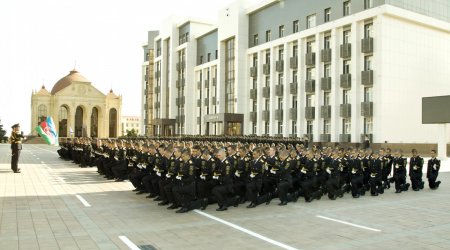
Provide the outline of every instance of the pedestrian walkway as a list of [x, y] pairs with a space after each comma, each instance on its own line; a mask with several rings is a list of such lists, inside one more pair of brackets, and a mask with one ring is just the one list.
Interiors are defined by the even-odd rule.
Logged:
[[[450, 242], [450, 173], [442, 173], [439, 178], [443, 183], [436, 192], [426, 188], [422, 191], [397, 194], [391, 189], [379, 197], [366, 196], [355, 200], [349, 194], [333, 202], [324, 197], [319, 201], [290, 203], [284, 207], [277, 206], [278, 201], [274, 201], [269, 205], [261, 205], [254, 209], [246, 209], [244, 205], [224, 212], [215, 211], [216, 205], [212, 205], [204, 211], [192, 211], [186, 214], [177, 214], [140, 195], [131, 192], [132, 186], [129, 182], [115, 182], [107, 180], [97, 174], [95, 168], [80, 168], [72, 163], [58, 158], [55, 147], [43, 145], [24, 145], [19, 165], [23, 172], [15, 175], [10, 169], [10, 151], [8, 145], [0, 145], [0, 249], [193, 249], [380, 249], [449, 249]], [[448, 167], [446, 162], [443, 169]]]

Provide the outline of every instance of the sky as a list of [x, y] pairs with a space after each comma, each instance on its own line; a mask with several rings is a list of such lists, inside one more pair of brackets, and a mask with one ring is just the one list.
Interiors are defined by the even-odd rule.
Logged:
[[[9, 134], [13, 124], [20, 123], [23, 131], [27, 134], [31, 131], [31, 95], [33, 90], [39, 90], [43, 84], [49, 92], [58, 80], [65, 76], [74, 68], [91, 81], [94, 86], [105, 94], [112, 88], [115, 93], [122, 95], [122, 116], [140, 116], [140, 98], [135, 98], [141, 95], [141, 66], [144, 60], [142, 45], [146, 42], [148, 30], [158, 30], [166, 19], [172, 16], [193, 17], [214, 22], [217, 18], [218, 10], [235, 0], [89, 0], [15, 0], [0, 2], [0, 119]], [[258, 0], [249, 0], [250, 4]]]

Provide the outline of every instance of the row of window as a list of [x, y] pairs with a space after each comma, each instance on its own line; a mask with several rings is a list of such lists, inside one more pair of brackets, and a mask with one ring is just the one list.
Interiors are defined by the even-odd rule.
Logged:
[[[316, 20], [316, 14], [313, 14], [306, 17], [306, 27], [307, 29], [315, 27], [317, 23]], [[343, 15], [346, 16], [350, 15], [351, 11], [351, 1], [349, 0], [344, 2], [343, 3]], [[331, 8], [327, 8], [324, 10], [323, 17], [324, 23], [329, 22], [331, 17]], [[285, 25], [280, 25], [278, 29], [278, 38], [284, 37], [285, 33]], [[293, 20], [293, 33], [299, 33], [299, 20]], [[267, 30], [265, 34], [265, 42], [270, 42], [272, 39], [272, 34], [271, 30]], [[373, 5], [372, 0], [364, 0], [364, 5], [365, 9], [372, 8]], [[259, 38], [258, 34], [253, 34], [253, 46], [259, 45]]]

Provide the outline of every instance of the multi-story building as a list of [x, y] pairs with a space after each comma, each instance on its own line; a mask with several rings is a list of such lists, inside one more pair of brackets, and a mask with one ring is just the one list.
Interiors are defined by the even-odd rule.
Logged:
[[143, 45], [144, 55], [144, 62], [142, 65], [142, 91], [141, 114], [142, 120], [141, 118], [140, 130], [144, 136], [154, 135], [153, 128], [153, 122], [154, 86], [154, 81], [155, 77], [154, 70], [154, 38], [158, 35], [158, 31], [148, 31], [148, 42]]
[[180, 134], [224, 135], [249, 134], [291, 137], [309, 137], [310, 141], [360, 143], [366, 134], [375, 143], [393, 142], [397, 143], [422, 144], [436, 142], [438, 135], [435, 125], [422, 125], [421, 120], [421, 100], [423, 96], [450, 94], [450, 2], [441, 0], [412, 1], [400, 0], [266, 0], [248, 8], [243, 8], [245, 1], [238, 1], [219, 11], [218, 24], [212, 25], [189, 20], [179, 23], [168, 22], [154, 41], [157, 52], [155, 56], [156, 78], [154, 116], [155, 135]]
[[142, 134], [141, 125], [141, 121], [142, 119], [138, 116], [122, 116], [121, 122], [122, 120], [121, 129], [122, 129], [121, 134], [122, 136], [126, 136], [128, 132], [128, 131], [132, 131], [134, 128], [134, 130], [138, 136]]

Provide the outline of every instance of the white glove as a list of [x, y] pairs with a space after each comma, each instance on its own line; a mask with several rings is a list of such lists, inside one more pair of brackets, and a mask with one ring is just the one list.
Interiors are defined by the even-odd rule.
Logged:
[[203, 180], [206, 180], [206, 176], [202, 175], [199, 177]]
[[158, 171], [158, 168], [156, 167], [153, 168], [154, 171]]
[[181, 180], [183, 178], [180, 176], [176, 176], [176, 179]]
[[374, 174], [369, 175], [373, 178], [377, 175], [375, 174]]
[[214, 179], [218, 180], [219, 178], [219, 176], [213, 176], [213, 180]]
[[238, 171], [236, 171], [235, 174], [236, 177], [240, 177], [240, 175]]
[[418, 169], [417, 166], [414, 166], [413, 169], [416, 170]]
[[436, 164], [434, 164], [433, 167], [434, 170], [438, 169], [436, 168]]
[[302, 167], [301, 171], [304, 175], [305, 174], [308, 172], [303, 168]]
[[400, 168], [398, 167], [400, 166], [395, 166], [396, 169]]
[[268, 166], [267, 162], [264, 166], [264, 168], [267, 172], [268, 168]]
[[352, 169], [352, 174], [355, 174], [356, 172], [356, 170], [354, 169]]
[[276, 174], [276, 171], [272, 169], [271, 168], [270, 173], [275, 174]]
[[156, 174], [161, 177], [161, 173], [159, 172], [156, 173]]
[[328, 174], [331, 174], [331, 172], [329, 168], [327, 168], [326, 171]]
[[256, 176], [252, 173], [251, 172], [250, 178], [254, 178]]
[[170, 178], [171, 176], [168, 172], [166, 175], [166, 178]]

